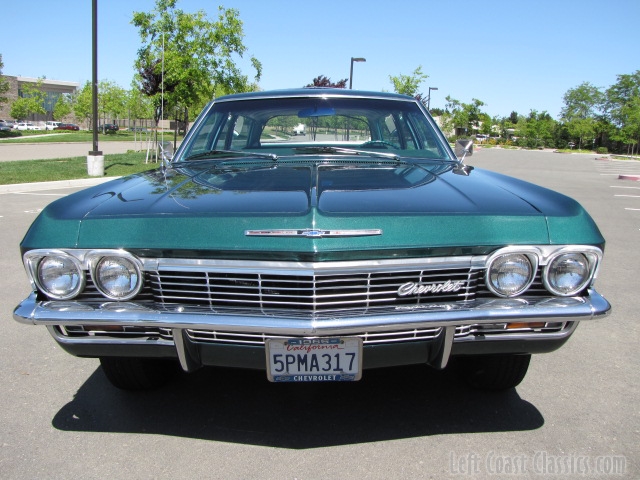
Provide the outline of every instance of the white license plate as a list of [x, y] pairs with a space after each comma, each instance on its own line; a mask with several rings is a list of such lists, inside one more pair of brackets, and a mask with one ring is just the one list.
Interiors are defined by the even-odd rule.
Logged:
[[319, 338], [282, 338], [266, 340], [267, 370], [268, 379], [273, 382], [311, 382], [334, 381], [356, 381], [361, 379], [362, 353], [362, 341], [359, 337]]

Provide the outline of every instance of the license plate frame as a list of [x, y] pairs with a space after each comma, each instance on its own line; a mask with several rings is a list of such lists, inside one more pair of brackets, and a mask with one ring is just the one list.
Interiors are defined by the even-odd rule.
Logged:
[[306, 338], [268, 338], [265, 342], [267, 374], [268, 380], [272, 382], [332, 382], [359, 381], [362, 376], [362, 339], [358, 337], [318, 337]]

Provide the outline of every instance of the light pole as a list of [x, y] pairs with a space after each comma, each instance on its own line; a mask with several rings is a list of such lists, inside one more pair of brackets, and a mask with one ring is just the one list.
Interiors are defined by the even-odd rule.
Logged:
[[349, 84], [349, 89], [353, 89], [352, 88], [353, 66], [354, 62], [366, 62], [366, 59], [361, 57], [351, 57], [350, 71]]
[[102, 152], [98, 150], [98, 131], [97, 127], [98, 113], [98, 17], [98, 0], [93, 0], [92, 3], [92, 112], [93, 142], [92, 149], [87, 156], [87, 168], [89, 176], [104, 176], [104, 157]]
[[438, 90], [438, 88], [436, 87], [429, 87], [428, 92], [427, 104], [427, 108], [428, 112], [430, 109], [430, 105], [431, 91], [434, 90]]

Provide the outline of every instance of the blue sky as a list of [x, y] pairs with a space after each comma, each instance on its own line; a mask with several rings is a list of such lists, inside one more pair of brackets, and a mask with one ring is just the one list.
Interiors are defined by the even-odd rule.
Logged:
[[[476, 98], [485, 102], [485, 111], [491, 115], [508, 116], [513, 110], [526, 115], [530, 110], [547, 111], [556, 119], [563, 105], [562, 98], [567, 90], [585, 82], [605, 88], [615, 83], [617, 74], [629, 74], [640, 69], [640, 29], [636, 26], [640, 13], [640, 0], [545, 0], [533, 1], [521, 0], [484, 2], [461, 0], [455, 2], [426, 0], [331, 0], [309, 1], [269, 0], [179, 0], [178, 7], [189, 12], [204, 9], [212, 19], [217, 17], [218, 5], [237, 9], [244, 24], [246, 56], [238, 62], [246, 74], [253, 74], [248, 59], [252, 54], [262, 62], [264, 70], [260, 85], [263, 90], [304, 86], [321, 74], [336, 80], [349, 77], [350, 57], [365, 57], [367, 62], [354, 64], [353, 88], [378, 91], [393, 91], [389, 75], [410, 74], [419, 66], [429, 77], [420, 88], [425, 92], [432, 86], [431, 107], [444, 107], [446, 95], [466, 103]], [[84, 83], [91, 78], [91, 0], [36, 0], [25, 2], [5, 0], [0, 9], [0, 53], [3, 57], [5, 75], [46, 78]], [[137, 29], [130, 23], [133, 11], [152, 11], [155, 0], [99, 0], [99, 79], [113, 81], [128, 89], [133, 75], [133, 65], [140, 42]]]

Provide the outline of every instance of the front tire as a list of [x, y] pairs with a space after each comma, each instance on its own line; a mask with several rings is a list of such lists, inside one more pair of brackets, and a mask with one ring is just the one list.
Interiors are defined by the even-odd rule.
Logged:
[[176, 362], [162, 359], [148, 358], [106, 357], [101, 357], [100, 362], [104, 373], [112, 385], [122, 390], [133, 391], [149, 390], [158, 388], [164, 385], [172, 379], [179, 370], [179, 368]]
[[519, 385], [526, 375], [530, 362], [531, 354], [517, 355], [513, 354], [511, 355], [483, 355], [463, 357], [459, 358], [457, 364], [458, 372], [467, 383], [474, 388], [482, 390], [497, 391], [505, 390], [513, 388]]

